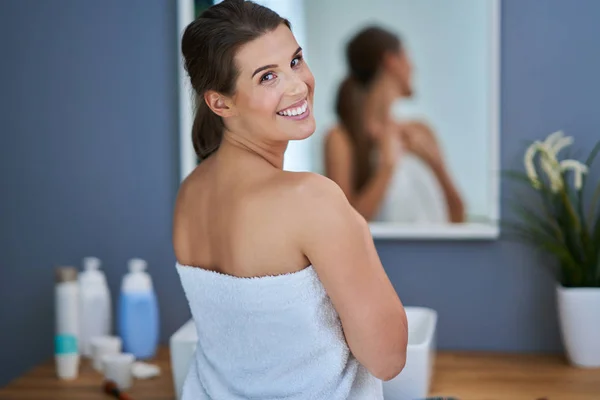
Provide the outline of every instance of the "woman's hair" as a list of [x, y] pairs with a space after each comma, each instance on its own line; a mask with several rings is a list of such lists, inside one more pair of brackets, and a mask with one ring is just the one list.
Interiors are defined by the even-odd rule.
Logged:
[[220, 3], [212, 6], [206, 10], [195, 20], [187, 26], [183, 35], [181, 46], [185, 67], [195, 93], [196, 107], [192, 131], [192, 138], [195, 151], [200, 160], [206, 159], [219, 148], [223, 135], [224, 123], [221, 117], [213, 113], [204, 100], [204, 95], [209, 89], [228, 96], [233, 95], [235, 91], [235, 84], [239, 74], [238, 68], [235, 64], [235, 55], [241, 46], [275, 29], [284, 24], [291, 29], [291, 23], [270, 9], [250, 1], [238, 0], [225, 0]]
[[336, 113], [343, 127], [348, 134], [353, 146], [354, 172], [354, 187], [357, 191], [366, 183], [372, 174], [371, 151], [374, 145], [370, 136], [365, 134], [362, 115], [362, 102], [365, 91], [374, 80], [380, 71], [385, 55], [389, 53], [399, 53], [402, 49], [400, 38], [387, 30], [377, 27], [367, 27], [355, 35], [348, 43], [346, 49], [346, 59], [349, 70], [349, 74], [340, 85], [337, 95], [336, 104]]

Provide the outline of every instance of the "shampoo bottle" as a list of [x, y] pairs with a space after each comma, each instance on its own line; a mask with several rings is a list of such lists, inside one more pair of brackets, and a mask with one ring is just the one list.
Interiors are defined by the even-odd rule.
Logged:
[[68, 380], [75, 379], [78, 375], [80, 359], [79, 350], [79, 289], [77, 279], [77, 270], [72, 267], [61, 267], [56, 269], [55, 302], [55, 364], [57, 376], [61, 379]]
[[138, 359], [145, 359], [152, 358], [155, 354], [158, 343], [159, 329], [159, 314], [157, 300], [150, 275], [146, 272], [147, 264], [143, 259], [135, 258], [130, 260], [128, 264], [129, 272], [123, 278], [119, 302], [119, 332], [122, 339], [124, 351], [132, 354]]
[[105, 274], [99, 269], [101, 263], [99, 259], [94, 257], [87, 257], [83, 259], [84, 271], [79, 275], [80, 293], [80, 341], [81, 353], [87, 357], [91, 357], [91, 348], [90, 339], [94, 337], [110, 335], [112, 322], [110, 293], [107, 284]]

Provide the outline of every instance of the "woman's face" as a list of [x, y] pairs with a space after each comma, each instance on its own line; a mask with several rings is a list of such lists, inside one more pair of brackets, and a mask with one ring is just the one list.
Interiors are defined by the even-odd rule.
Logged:
[[302, 55], [302, 50], [288, 27], [282, 23], [278, 28], [241, 47], [235, 57], [236, 65], [240, 73], [236, 85], [236, 91], [232, 99], [234, 110], [232, 123], [241, 131], [250, 133], [253, 139], [259, 138], [263, 140], [276, 142], [305, 139], [315, 131], [315, 122], [313, 114], [314, 78]]
[[412, 66], [406, 51], [400, 51], [393, 54], [391, 58], [391, 72], [395, 79], [402, 97], [410, 97], [413, 95], [412, 74]]

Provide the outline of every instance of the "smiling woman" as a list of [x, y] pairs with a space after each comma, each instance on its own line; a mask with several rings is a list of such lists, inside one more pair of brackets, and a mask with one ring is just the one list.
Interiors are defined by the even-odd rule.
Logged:
[[[233, 46], [219, 58], [212, 62], [201, 61], [185, 54], [195, 52], [196, 41], [200, 40], [200, 34], [192, 24], [182, 40], [182, 50], [186, 59], [186, 69], [189, 73], [194, 91], [198, 94], [196, 100], [196, 114], [192, 131], [194, 148], [201, 160], [212, 154], [220, 146], [225, 130], [238, 141], [245, 142], [246, 138], [237, 134], [242, 131], [279, 146], [287, 146], [287, 140], [303, 140], [313, 134], [315, 127], [314, 118], [309, 118], [314, 91], [314, 78], [303, 59], [302, 50], [298, 45], [290, 29], [290, 23], [284, 19], [280, 26], [262, 36], [262, 42], [251, 41], [238, 49]], [[307, 108], [301, 119], [294, 114], [305, 103]], [[240, 41], [251, 34], [249, 28], [240, 31]], [[216, 26], [205, 35], [217, 35], [222, 27]], [[288, 120], [303, 121], [290, 125]], [[230, 124], [226, 127], [224, 123], [226, 118]], [[234, 59], [234, 64], [230, 64], [230, 59]]]
[[284, 398], [291, 399], [382, 399], [382, 381], [396, 377], [405, 365], [407, 341], [406, 313], [380, 262], [366, 221], [355, 211], [338, 185], [320, 174], [285, 170], [283, 159], [290, 141], [304, 141], [316, 131], [313, 109], [315, 80], [288, 22], [270, 9], [250, 1], [226, 0], [207, 9], [185, 27], [181, 41], [184, 68], [196, 99], [192, 136], [195, 152], [201, 162], [184, 178], [177, 195], [173, 220], [173, 242], [177, 268], [198, 332], [199, 344], [183, 387], [182, 399]]
[[[193, 91], [187, 78], [180, 48], [179, 61], [179, 133], [180, 175], [181, 181], [193, 170], [199, 161], [190, 139], [193, 122], [194, 105], [195, 101]], [[305, 9], [303, 0], [256, 0], [255, 2], [271, 9], [283, 16], [290, 22], [293, 27], [294, 35], [298, 43], [302, 47], [303, 59], [306, 54]], [[288, 145], [284, 162], [284, 169], [291, 171], [313, 171], [313, 165], [314, 139], [310, 137], [299, 141], [291, 141]], [[177, 15], [178, 39], [181, 39], [184, 28], [211, 5], [220, 3], [224, 0], [177, 0]]]

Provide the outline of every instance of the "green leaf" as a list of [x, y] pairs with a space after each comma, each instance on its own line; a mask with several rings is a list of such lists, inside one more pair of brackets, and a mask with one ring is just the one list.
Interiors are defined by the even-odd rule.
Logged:
[[566, 267], [573, 271], [581, 271], [581, 270], [576, 262], [572, 257], [571, 253], [563, 246], [554, 243], [548, 242], [541, 242], [537, 244], [543, 249], [555, 255], [563, 262], [564, 262]]
[[600, 182], [598, 182], [598, 183], [593, 194], [588, 213], [588, 226], [593, 227], [594, 221], [594, 213], [598, 212], [600, 215], [600, 210], [597, 211], [597, 206], [600, 205], [599, 203], [600, 199]]
[[558, 226], [552, 224], [552, 220], [549, 221], [521, 203], [515, 203], [511, 208], [514, 212], [530, 226], [530, 228], [540, 235], [559, 242], [562, 241], [562, 234]]
[[[592, 223], [593, 213], [595, 210], [595, 206], [597, 203], [600, 196], [600, 181], [594, 192], [590, 206], [587, 226], [592, 227]], [[598, 141], [590, 153], [585, 163], [589, 170], [600, 150], [600, 141]], [[582, 181], [582, 187], [580, 193], [579, 202], [580, 211], [584, 219], [583, 204], [583, 194], [585, 193], [585, 189], [587, 185], [587, 181], [588, 175], [584, 173]]]
[[560, 192], [560, 197], [562, 201], [565, 206], [566, 210], [571, 221], [572, 226], [576, 232], [579, 232], [581, 228], [581, 222], [579, 216], [573, 203], [572, 198], [569, 194], [567, 189]]
[[[583, 174], [582, 187], [580, 194], [580, 212], [585, 231], [587, 236], [585, 239], [589, 241], [587, 244], [587, 271], [589, 280], [599, 285], [600, 282], [596, 282], [600, 273], [600, 267], [599, 263], [600, 253], [600, 215], [598, 216], [596, 221], [594, 221], [594, 212], [600, 213], [600, 210], [596, 212], [596, 207], [600, 199], [600, 181], [593, 192], [587, 219], [583, 207], [583, 195], [588, 182], [588, 174]], [[590, 169], [600, 151], [600, 141], [598, 141], [590, 153], [585, 163]]]
[[521, 244], [526, 243], [535, 247], [540, 243], [548, 241], [549, 242], [553, 242], [552, 239], [548, 239], [546, 235], [527, 225], [510, 221], [502, 221], [501, 223], [505, 236], [511, 240], [515, 240]]
[[[574, 206], [568, 210], [574, 219], [572, 231], [567, 233], [569, 246], [576, 259], [581, 266], [586, 283], [594, 280], [594, 267], [590, 262], [595, 259], [595, 252], [584, 210], [583, 202], [584, 194], [583, 190], [577, 190], [574, 186], [565, 186], [565, 203], [568, 209], [570, 204]], [[566, 173], [563, 173], [563, 179], [566, 179]]]
[[580, 226], [576, 225], [570, 216], [564, 220], [566, 220], [563, 225], [563, 232], [565, 240], [565, 244], [572, 256], [576, 261], [580, 265], [585, 265], [585, 252], [581, 240], [581, 233]]
[[506, 176], [508, 178], [514, 179], [522, 183], [524, 183], [530, 186], [532, 185], [531, 181], [527, 175], [528, 174], [519, 171], [511, 170], [504, 170], [503, 172], [502, 170], [502, 175]]
[[546, 239], [529, 230], [521, 225], [516, 224], [512, 226], [514, 238], [515, 238], [532, 245], [536, 248], [555, 257], [560, 263], [562, 273], [561, 280], [565, 283], [573, 285], [580, 285], [583, 281], [584, 276], [581, 268], [573, 258], [571, 252], [566, 248], [564, 244], [558, 243], [554, 241]]
[[[592, 226], [594, 227], [592, 233], [593, 242], [594, 246], [596, 246], [598, 252], [600, 253], [600, 210], [598, 210], [595, 220], [594, 224]], [[598, 258], [600, 258], [600, 254], [598, 254]], [[600, 186], [600, 182], [598, 186], [599, 188]], [[600, 269], [600, 265], [598, 268]]]
[[536, 192], [541, 198], [543, 202], [546, 209], [545, 212], [548, 215], [552, 215], [554, 210], [554, 206], [555, 200], [557, 196], [545, 182], [540, 181], [541, 185], [540, 189], [533, 188], [531, 181], [526, 173], [518, 171], [510, 170], [506, 170], [502, 173], [508, 178], [514, 180], [521, 183], [525, 183], [527, 187]]
[[600, 286], [600, 245], [598, 248], [598, 251], [596, 255], [595, 273], [596, 285], [599, 286]]
[[600, 151], [600, 141], [598, 141], [592, 150], [585, 163], [588, 167], [590, 167], [594, 161], [596, 156], [597, 156]]

